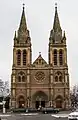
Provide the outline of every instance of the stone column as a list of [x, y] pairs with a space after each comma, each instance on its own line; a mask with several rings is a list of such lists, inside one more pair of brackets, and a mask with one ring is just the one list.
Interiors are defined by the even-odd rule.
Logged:
[[59, 67], [59, 50], [57, 48], [57, 64]]
[[16, 105], [15, 102], [16, 104], [15, 100], [12, 100], [11, 103], [11, 108], [15, 108]]
[[30, 92], [30, 72], [31, 71], [27, 70], [27, 103], [29, 108], [30, 106], [31, 97]]
[[51, 88], [51, 106], [53, 106], [53, 88]]
[[27, 53], [27, 64], [30, 64], [30, 54], [31, 56], [30, 52], [30, 48], [28, 48]]
[[16, 51], [16, 49], [14, 47], [13, 52], [13, 65], [14, 65], [18, 64], [16, 63], [17, 59], [16, 54], [17, 56]]
[[67, 48], [66, 49], [65, 47], [63, 56], [64, 58], [64, 64], [67, 64]]
[[50, 63], [51, 65], [53, 61], [53, 57], [52, 50], [50, 47]]
[[23, 50], [21, 50], [21, 66], [23, 66]]

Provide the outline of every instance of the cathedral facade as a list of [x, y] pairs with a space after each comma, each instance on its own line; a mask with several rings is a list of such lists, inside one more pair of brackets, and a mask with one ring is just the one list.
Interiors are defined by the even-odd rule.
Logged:
[[50, 32], [49, 42], [48, 49], [48, 63], [43, 59], [41, 54], [40, 53], [38, 57], [32, 64], [32, 47], [30, 35], [29, 30], [28, 31], [25, 15], [25, 9], [23, 5], [23, 9], [19, 27], [17, 32], [15, 32], [14, 40], [13, 53], [13, 61], [11, 79], [11, 107], [14, 108], [30, 107], [37, 108], [42, 107], [53, 106], [57, 108], [60, 108], [65, 109], [69, 108], [70, 102], [70, 92], [69, 77], [67, 59], [67, 55], [66, 38], [65, 31], [63, 32], [61, 28], [59, 19], [58, 15], [57, 6], [55, 6], [55, 13], [53, 27]]

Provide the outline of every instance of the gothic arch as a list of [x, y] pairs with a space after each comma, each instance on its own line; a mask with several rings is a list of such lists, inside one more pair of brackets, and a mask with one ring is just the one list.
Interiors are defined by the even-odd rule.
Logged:
[[58, 71], [54, 73], [56, 74], [54, 75], [62, 75], [62, 72]]
[[57, 65], [57, 49], [54, 49], [53, 53], [54, 61], [54, 65]]
[[63, 97], [61, 95], [57, 95], [59, 96], [56, 96], [55, 100], [59, 99], [63, 100]]
[[41, 91], [37, 91], [33, 96], [32, 100], [33, 98], [33, 101], [41, 101], [39, 100], [44, 101], [48, 101], [48, 97], [45, 92]]
[[17, 51], [17, 65], [21, 65], [21, 50], [19, 48]]
[[58, 70], [55, 74], [55, 82], [62, 82], [63, 80], [62, 73], [59, 71]]
[[27, 54], [25, 48], [23, 51], [23, 65], [26, 65], [26, 56]]
[[58, 76], [56, 74], [55, 78], [55, 82], [58, 82]]
[[55, 101], [56, 104], [56, 108], [62, 108], [63, 101], [63, 97], [61, 95], [57, 95], [59, 96], [56, 96]]
[[25, 82], [25, 77], [26, 79], [25, 73], [22, 71], [21, 70], [18, 74], [17, 78], [18, 80], [18, 82]]
[[59, 51], [59, 64], [62, 65], [63, 65], [63, 50], [61, 48]]
[[18, 78], [18, 82], [21, 82], [21, 76], [19, 74]]
[[18, 107], [20, 108], [24, 108], [25, 106], [25, 99], [24, 95], [19, 95], [17, 98]]
[[18, 76], [20, 74], [21, 75], [25, 74], [24, 75], [26, 74], [22, 71], [20, 71], [19, 73], [18, 71]]

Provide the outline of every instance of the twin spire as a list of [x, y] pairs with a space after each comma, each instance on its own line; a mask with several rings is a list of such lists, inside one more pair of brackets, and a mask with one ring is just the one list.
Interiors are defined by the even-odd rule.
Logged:
[[23, 4], [23, 8], [21, 19], [20, 23], [19, 30], [25, 32], [27, 29], [27, 27], [25, 15], [25, 10], [24, 12], [25, 7], [24, 6], [26, 4]]
[[[55, 14], [53, 27], [54, 31], [57, 31], [58, 28], [58, 31], [61, 30], [59, 19], [57, 9], [57, 3], [55, 3]], [[27, 27], [25, 15], [25, 10], [24, 12], [25, 7], [24, 6], [26, 4], [23, 4], [23, 8], [21, 19], [20, 23], [19, 30], [26, 31], [27, 29]]]
[[[54, 18], [53, 29], [51, 30], [50, 39], [52, 40], [53, 38], [53, 41], [60, 41], [57, 39], [61, 39], [62, 37], [62, 32], [59, 19], [57, 9], [57, 2], [55, 5], [55, 14]], [[22, 42], [25, 38], [25, 40], [29, 38], [26, 37], [29, 36], [29, 31], [27, 29], [26, 19], [25, 14], [25, 9], [24, 5], [26, 4], [23, 4], [23, 9], [20, 23], [18, 31], [19, 42], [21, 38], [21, 40]], [[16, 31], [15, 33], [15, 39], [16, 37]], [[65, 32], [64, 34], [64, 39], [65, 37]], [[24, 35], [24, 36], [23, 37], [23, 35]], [[58, 35], [59, 35], [59, 36], [58, 37]], [[23, 39], [23, 40], [22, 41], [22, 39]]]
[[57, 3], [55, 3], [55, 12], [54, 21], [53, 28], [56, 33], [57, 29], [59, 32], [61, 29], [59, 19], [57, 9]]
[[55, 5], [55, 14], [54, 19], [53, 28], [50, 33], [50, 35], [49, 42], [53, 44], [53, 43], [56, 44], [66, 43], [66, 42], [65, 39], [66, 41], [65, 33], [65, 31], [62, 37], [62, 29], [61, 28], [59, 19], [58, 15], [57, 6], [57, 2]]
[[17, 35], [16, 34], [16, 30], [15, 32], [14, 41], [15, 39], [14, 43], [17, 44], [21, 44], [22, 46], [22, 44], [26, 45], [30, 45], [31, 44], [31, 40], [30, 36], [29, 31], [27, 28], [26, 20], [25, 13], [25, 8], [23, 3], [23, 8], [21, 18], [19, 27]]

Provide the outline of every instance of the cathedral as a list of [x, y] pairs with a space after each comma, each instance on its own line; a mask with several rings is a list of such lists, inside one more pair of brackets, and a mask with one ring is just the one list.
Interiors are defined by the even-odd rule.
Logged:
[[55, 13], [54, 18], [53, 27], [50, 31], [50, 34], [48, 42], [48, 62], [46, 62], [40, 53], [37, 58], [33, 63], [32, 60], [32, 41], [30, 36], [30, 32], [27, 27], [26, 19], [25, 14], [25, 8], [23, 5], [23, 8], [20, 23], [17, 33], [15, 30], [14, 40], [13, 51], [13, 62], [12, 66], [11, 83], [11, 107], [14, 108], [22, 108], [31, 107], [35, 108], [44, 107], [51, 107], [51, 106], [62, 109], [68, 109], [70, 105], [70, 90], [69, 77], [67, 59], [67, 53], [66, 38], [65, 31], [62, 30], [60, 24], [59, 18], [58, 15], [57, 6], [55, 6]]

